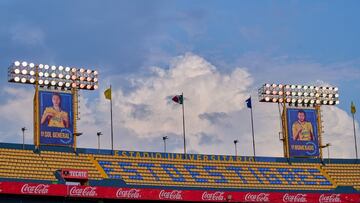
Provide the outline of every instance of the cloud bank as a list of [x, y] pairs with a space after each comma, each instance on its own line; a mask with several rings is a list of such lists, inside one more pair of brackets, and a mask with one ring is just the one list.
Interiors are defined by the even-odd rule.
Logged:
[[[171, 101], [171, 96], [184, 93], [185, 101], [186, 135], [188, 152], [195, 153], [218, 154], [234, 154], [234, 147], [233, 140], [238, 139], [238, 155], [253, 155], [251, 134], [250, 111], [246, 108], [245, 101], [251, 95], [253, 99], [254, 120], [256, 147], [256, 155], [261, 156], [283, 156], [282, 144], [279, 140], [280, 120], [277, 104], [266, 104], [257, 102], [257, 92], [253, 91], [260, 85], [254, 83], [255, 79], [245, 67], [234, 67], [231, 72], [223, 73], [201, 56], [189, 53], [171, 59], [167, 68], [153, 66], [148, 68], [146, 72], [129, 76], [121, 76], [125, 81], [118, 82], [114, 80], [113, 89], [114, 133], [115, 149], [134, 150], [162, 151], [163, 147], [162, 136], [168, 136], [167, 147], [170, 152], [183, 152], [182, 121], [182, 114], [181, 105]], [[80, 99], [80, 113], [79, 129], [85, 133], [79, 139], [79, 147], [97, 147], [96, 131], [102, 131], [101, 145], [105, 148], [110, 148], [110, 129], [109, 101], [104, 98], [103, 91], [99, 91], [96, 99], [90, 99], [83, 95]], [[335, 106], [321, 108], [325, 128], [324, 143], [331, 142], [330, 152], [332, 157], [355, 157], [352, 124], [352, 118], [344, 111]], [[32, 106], [32, 95], [27, 90], [21, 89], [6, 88], [2, 91], [10, 99], [0, 107], [0, 113], [4, 115], [14, 115], [10, 117], [5, 116], [1, 118], [3, 125], [1, 141], [6, 142], [15, 142], [19, 140], [6, 135], [19, 131], [21, 126], [15, 130], [11, 129], [20, 121], [30, 127], [32, 120], [31, 110]], [[26, 141], [31, 144], [31, 137]], [[9, 112], [9, 108], [17, 111]]]

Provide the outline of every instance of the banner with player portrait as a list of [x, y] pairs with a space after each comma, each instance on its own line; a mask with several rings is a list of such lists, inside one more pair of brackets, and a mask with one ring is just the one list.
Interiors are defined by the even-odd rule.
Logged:
[[46, 91], [39, 91], [39, 118], [40, 132], [39, 137], [40, 145], [54, 145], [73, 146], [74, 142], [73, 129], [73, 98], [71, 93], [56, 92]]
[[289, 157], [314, 157], [319, 156], [319, 147], [318, 134], [317, 117], [316, 110], [314, 109], [289, 108], [287, 111], [287, 119], [288, 137]]

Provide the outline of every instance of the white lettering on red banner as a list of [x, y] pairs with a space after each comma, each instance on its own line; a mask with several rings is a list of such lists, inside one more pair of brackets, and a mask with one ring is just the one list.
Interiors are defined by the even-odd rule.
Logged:
[[254, 202], [269, 202], [269, 195], [271, 194], [267, 193], [258, 193], [260, 194], [247, 193], [245, 196], [245, 201]]
[[49, 185], [41, 184], [36, 185], [32, 186], [31, 186], [28, 184], [24, 184], [21, 189], [21, 193], [24, 194], [48, 194], [48, 191]]
[[97, 197], [96, 187], [91, 187], [79, 188], [75, 186], [76, 187], [72, 187], [69, 192], [70, 196], [89, 197]]
[[62, 173], [61, 174], [63, 178], [70, 179], [88, 179], [88, 171], [86, 170], [80, 170], [66, 169], [62, 169]]
[[119, 188], [116, 193], [116, 197], [119, 198], [136, 199], [140, 199], [141, 197], [140, 193], [140, 189], [131, 189], [125, 190], [121, 188]]
[[283, 202], [286, 203], [291, 202], [295, 202], [299, 203], [300, 201], [300, 203], [305, 202], [305, 203], [307, 202], [307, 198], [306, 196], [308, 195], [304, 194], [290, 194], [286, 193], [283, 197]]
[[223, 201], [225, 200], [224, 193], [224, 192], [217, 191], [212, 193], [209, 193], [205, 191], [206, 192], [203, 192], [202, 196], [202, 200], [213, 201]]
[[69, 171], [69, 175], [75, 177], [79, 177], [86, 178], [87, 176], [87, 172], [85, 171]]
[[174, 190], [170, 191], [161, 190], [159, 194], [159, 198], [162, 199], [176, 200], [180, 200], [184, 199], [182, 197], [182, 191], [178, 190]]
[[319, 198], [319, 203], [340, 203], [341, 201], [340, 194], [332, 194], [330, 195], [326, 194], [322, 194]]

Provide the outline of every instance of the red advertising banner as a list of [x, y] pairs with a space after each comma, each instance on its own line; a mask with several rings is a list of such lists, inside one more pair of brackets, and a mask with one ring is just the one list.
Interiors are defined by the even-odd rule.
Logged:
[[88, 180], [88, 172], [87, 170], [73, 169], [61, 169], [61, 176], [65, 179], [70, 180], [68, 179], [79, 180]]
[[0, 194], [13, 194], [26, 195], [49, 196], [58, 196], [78, 198], [112, 199], [119, 199], [154, 200], [177, 201], [217, 202], [265, 202], [300, 203], [333, 203], [360, 202], [360, 193], [343, 194], [331, 193], [303, 193], [299, 192], [295, 193], [273, 192], [248, 192], [226, 191], [216, 190], [212, 191], [200, 190], [171, 190], [161, 189], [139, 188], [124, 188], [108, 187], [86, 186], [69, 186], [57, 184], [19, 183], [21, 182], [0, 182]]
[[215, 191], [193, 190], [166, 190], [156, 189], [134, 188], [124, 188], [102, 187], [80, 186], [68, 186], [68, 195], [71, 197], [94, 198], [113, 199], [126, 199], [149, 200], [183, 201], [214, 202], [272, 202], [295, 203], [327, 203], [360, 202], [360, 193], [350, 194], [320, 193], [294, 193], [272, 192], [241, 192]]
[[50, 196], [66, 196], [67, 194], [66, 189], [66, 185], [54, 184], [47, 184], [31, 183], [11, 182], [0, 182], [0, 194], [14, 194], [29, 195]]

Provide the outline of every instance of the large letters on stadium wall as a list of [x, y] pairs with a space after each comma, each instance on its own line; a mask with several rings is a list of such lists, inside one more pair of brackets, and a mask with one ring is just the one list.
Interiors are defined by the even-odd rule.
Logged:
[[[179, 183], [190, 184], [199, 183], [199, 186], [204, 183], [222, 183], [223, 187], [234, 187], [234, 184], [250, 185], [255, 183], [261, 185], [281, 185], [288, 186], [290, 185], [299, 186], [303, 185], [325, 187], [323, 186], [330, 186], [333, 184], [316, 168], [303, 168], [259, 167], [253, 167], [249, 166], [245, 167], [241, 167], [230, 164], [222, 164], [222, 167], [205, 164], [200, 165], [188, 164], [176, 164], [178, 165], [164, 163], [164, 164], [155, 163], [144, 161], [137, 163], [125, 162], [114, 162], [98, 160], [99, 165], [103, 168], [105, 172], [110, 179], [127, 179], [139, 181], [152, 177], [152, 179], [160, 184], [165, 180], [169, 180], [175, 183]], [[168, 179], [161, 177], [160, 173], [167, 174]], [[118, 172], [118, 167], [120, 167], [123, 173]], [[186, 175], [190, 173], [190, 177]]]
[[352, 202], [360, 202], [360, 194], [356, 193], [347, 194], [329, 193], [307, 193], [299, 191], [300, 192], [266, 192], [244, 191], [229, 191], [215, 190], [211, 191], [201, 190], [186, 190], [176, 189], [172, 190], [166, 189], [136, 188], [99, 187], [97, 186], [69, 186], [58, 184], [45, 184], [33, 183], [11, 182], [0, 182], [0, 194], [32, 195], [37, 196], [51, 196], [68, 197], [104, 199], [149, 200], [185, 201], [212, 202], [273, 202], [292, 203], [297, 202], [308, 203], [329, 203]]
[[317, 115], [315, 109], [306, 109], [288, 108], [287, 111], [287, 119], [288, 139], [288, 143], [289, 153], [290, 157], [315, 157], [319, 156], [319, 145], [318, 136]]
[[39, 137], [40, 145], [54, 145], [73, 146], [74, 142], [73, 135], [73, 109], [72, 94], [68, 93], [44, 91], [39, 91], [39, 121], [40, 121], [39, 125], [40, 132]]

